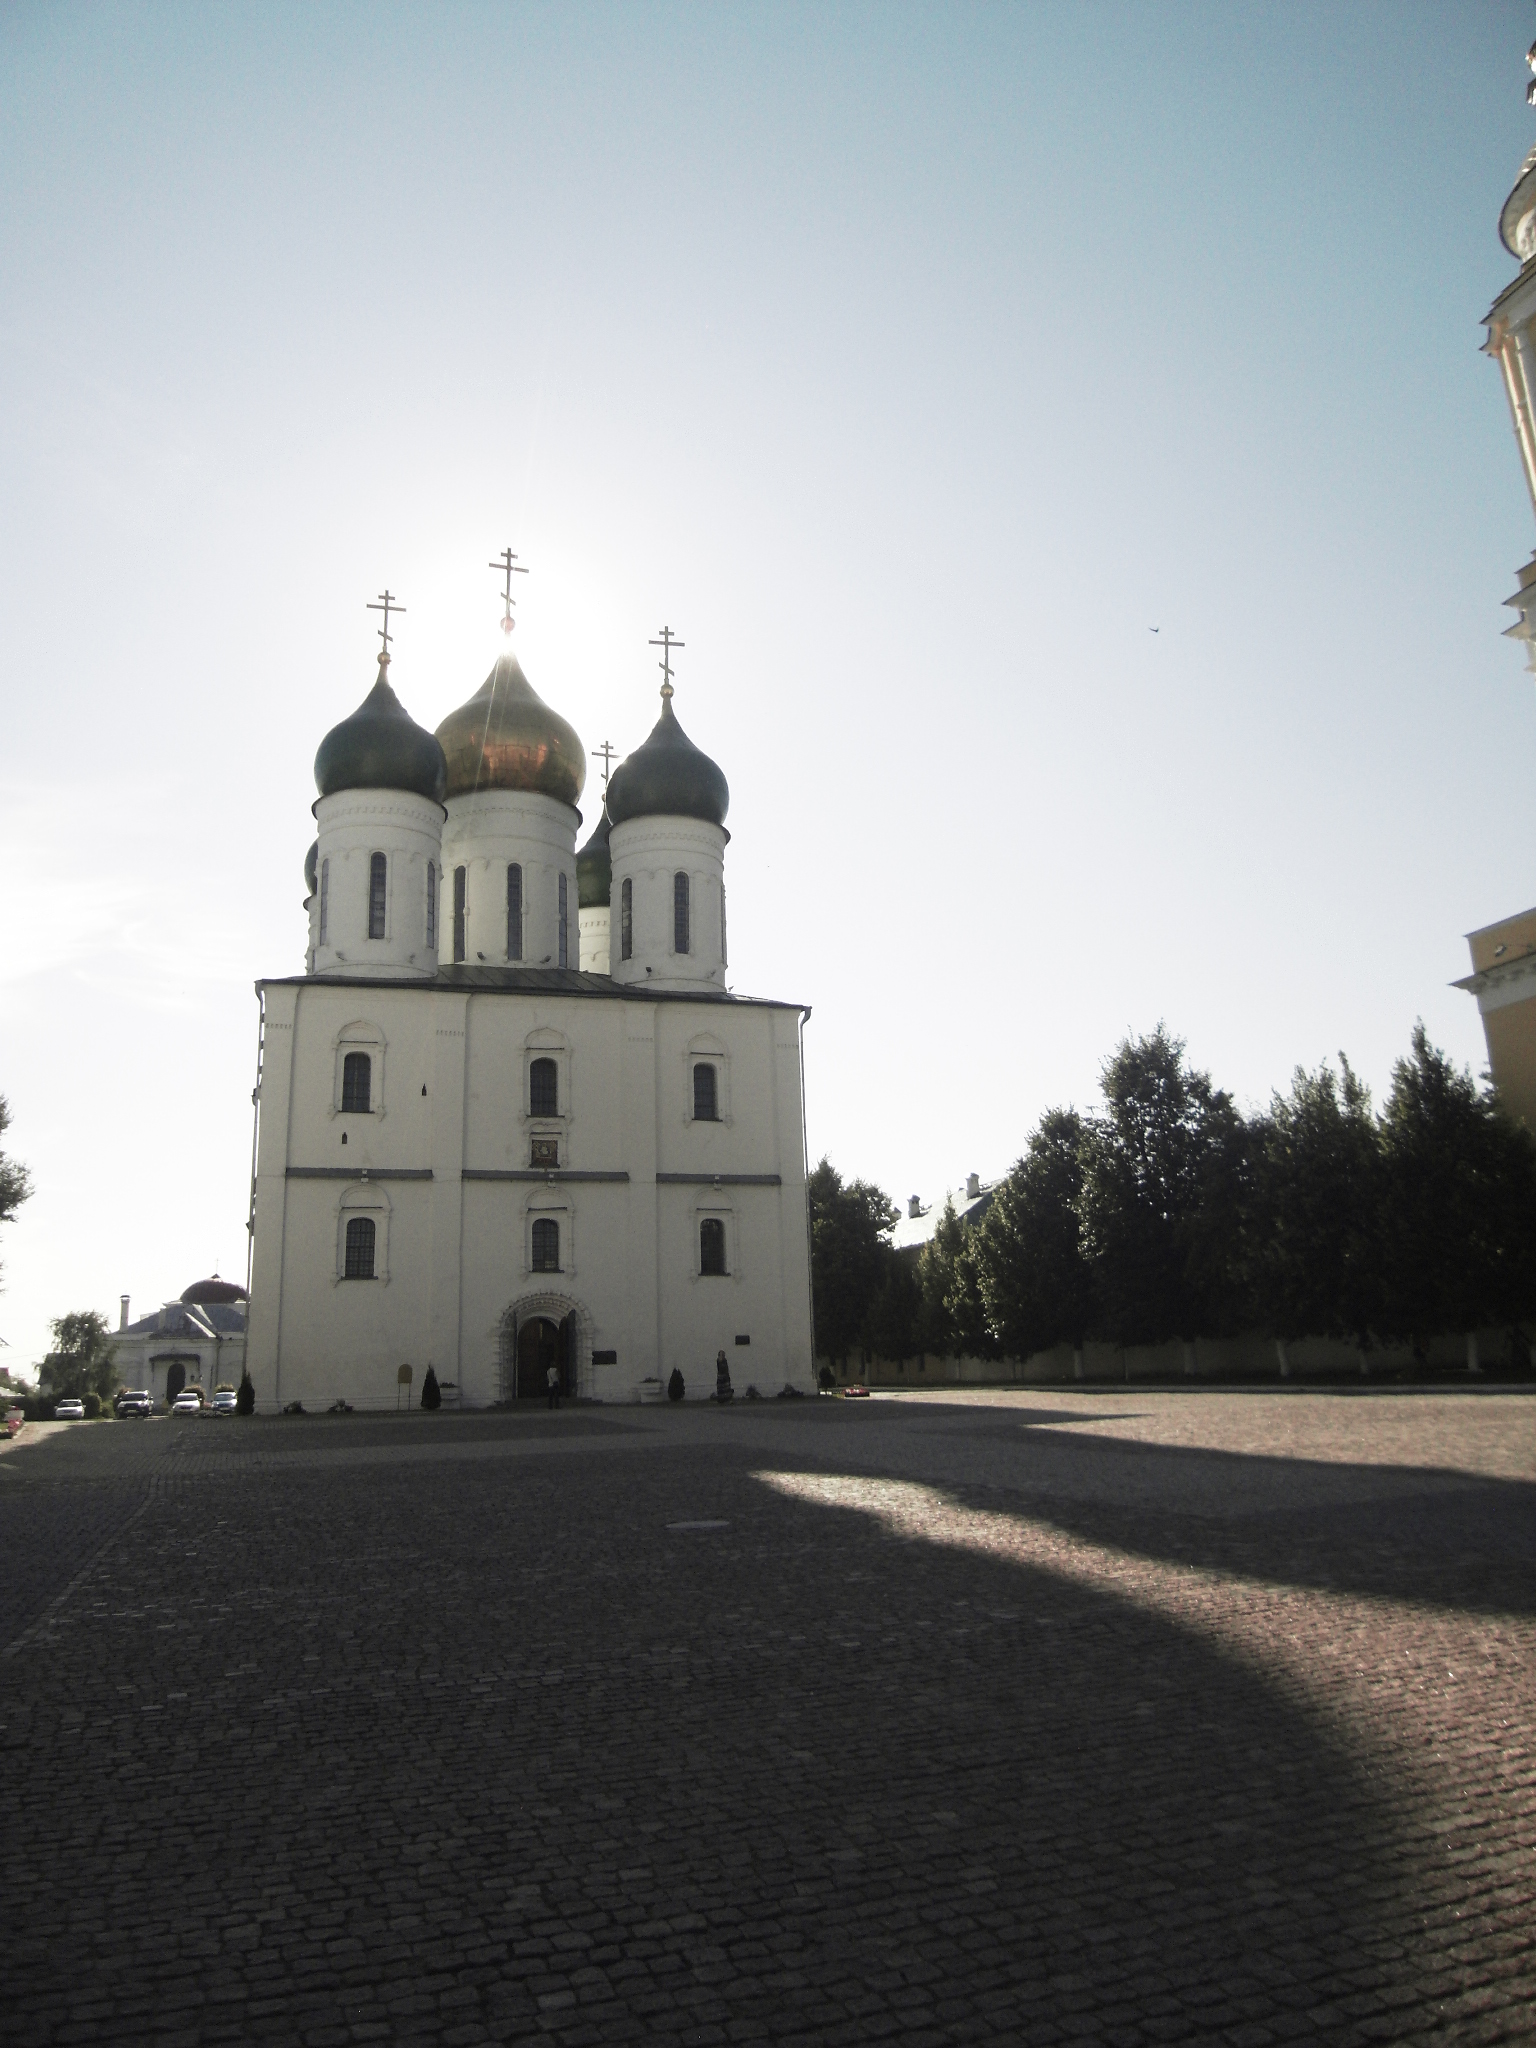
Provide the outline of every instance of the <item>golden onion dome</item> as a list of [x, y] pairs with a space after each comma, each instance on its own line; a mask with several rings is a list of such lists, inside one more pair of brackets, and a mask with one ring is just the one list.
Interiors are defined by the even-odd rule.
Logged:
[[586, 772], [586, 749], [572, 726], [543, 702], [529, 683], [515, 656], [508, 651], [499, 658], [480, 690], [441, 723], [436, 734], [447, 762], [447, 797], [498, 789], [538, 792], [575, 807], [582, 791]]

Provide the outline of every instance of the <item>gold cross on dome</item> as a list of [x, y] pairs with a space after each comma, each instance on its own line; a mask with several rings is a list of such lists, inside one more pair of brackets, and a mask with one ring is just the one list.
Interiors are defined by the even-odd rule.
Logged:
[[661, 695], [664, 700], [670, 700], [674, 693], [671, 680], [670, 653], [675, 648], [681, 648], [686, 644], [675, 638], [669, 626], [663, 626], [658, 637], [649, 641], [649, 645], [663, 648], [663, 662], [657, 665], [663, 669], [664, 679]]
[[380, 594], [379, 601], [369, 603], [366, 608], [380, 610], [383, 614], [383, 626], [378, 632], [383, 644], [380, 660], [383, 665], [389, 663], [389, 644], [392, 636], [389, 631], [389, 621], [392, 610], [398, 615], [405, 615], [405, 608], [399, 605], [392, 593], [387, 589]]
[[487, 565], [501, 571], [504, 577], [504, 616], [502, 622], [502, 631], [510, 635], [515, 626], [514, 612], [515, 601], [512, 595], [512, 575], [528, 573], [527, 567], [519, 564], [513, 551], [508, 546], [499, 558]]
[[599, 748], [591, 750], [594, 756], [604, 758], [604, 789], [606, 794], [611, 768], [611, 762], [617, 750], [606, 739]]

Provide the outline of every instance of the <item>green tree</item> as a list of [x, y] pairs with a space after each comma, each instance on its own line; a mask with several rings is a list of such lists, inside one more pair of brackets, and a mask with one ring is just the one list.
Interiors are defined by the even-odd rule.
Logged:
[[40, 1384], [59, 1397], [71, 1396], [83, 1399], [89, 1391], [109, 1398], [117, 1380], [114, 1351], [107, 1320], [95, 1311], [70, 1313], [50, 1323], [56, 1346], [39, 1367]]
[[1126, 1040], [1102, 1071], [1105, 1111], [1085, 1126], [1080, 1212], [1094, 1289], [1096, 1329], [1115, 1344], [1150, 1344], [1224, 1333], [1241, 1318], [1240, 1218], [1245, 1181], [1246, 1131], [1229, 1095], [1213, 1087], [1208, 1075], [1184, 1065], [1184, 1044], [1160, 1026], [1148, 1037]]
[[973, 1248], [974, 1230], [957, 1214], [952, 1197], [948, 1196], [931, 1239], [923, 1247], [918, 1262], [918, 1280], [921, 1297], [919, 1333], [921, 1350], [943, 1357], [988, 1356], [994, 1349], [982, 1299]]
[[1536, 1311], [1536, 1143], [1503, 1110], [1492, 1088], [1480, 1088], [1428, 1041], [1422, 1022], [1415, 1026], [1410, 1056], [1397, 1062], [1383, 1119], [1385, 1272], [1384, 1323], [1392, 1334], [1415, 1340], [1437, 1332], [1473, 1332], [1482, 1324], [1519, 1321]]
[[[17, 1210], [32, 1194], [32, 1184], [27, 1169], [0, 1149], [0, 1224], [14, 1220]], [[0, 1141], [4, 1138], [12, 1120], [6, 1098], [0, 1095]]]
[[1250, 1126], [1252, 1175], [1247, 1220], [1247, 1267], [1255, 1308], [1282, 1341], [1322, 1335], [1368, 1347], [1382, 1323], [1382, 1213], [1384, 1161], [1380, 1129], [1372, 1111], [1369, 1091], [1341, 1053], [1338, 1077], [1326, 1063], [1313, 1075], [1297, 1067], [1288, 1096], [1274, 1095], [1268, 1116]]
[[869, 1305], [862, 1336], [874, 1356], [900, 1363], [925, 1348], [921, 1340], [922, 1296], [915, 1262], [911, 1256], [889, 1247], [883, 1260], [884, 1274]]
[[845, 1360], [864, 1335], [873, 1303], [886, 1277], [889, 1236], [900, 1214], [888, 1196], [871, 1184], [858, 1180], [846, 1184], [824, 1156], [810, 1176], [808, 1188], [811, 1240], [813, 1310], [817, 1350], [828, 1359]]
[[972, 1249], [985, 1316], [996, 1344], [1005, 1355], [1022, 1360], [1065, 1341], [1079, 1351], [1093, 1320], [1092, 1272], [1083, 1248], [1079, 1209], [1083, 1178], [1084, 1120], [1075, 1110], [1049, 1110], [1029, 1139], [1026, 1152], [1000, 1186], [973, 1237]]
[[241, 1416], [248, 1416], [254, 1413], [255, 1403], [255, 1388], [248, 1371], [244, 1369], [236, 1400], [236, 1413]]

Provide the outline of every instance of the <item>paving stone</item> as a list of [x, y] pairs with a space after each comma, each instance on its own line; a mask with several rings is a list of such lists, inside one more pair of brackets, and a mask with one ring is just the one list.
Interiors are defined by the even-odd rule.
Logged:
[[[1069, 1394], [769, 1406], [760, 1413], [300, 1419], [81, 1427], [0, 1459], [0, 1743], [71, 1767], [19, 1774], [8, 1796], [8, 1889], [29, 1904], [6, 1956], [6, 2042], [436, 2041], [1096, 2041], [1507, 2040], [1528, 2032], [1536, 1964], [1536, 1401], [1524, 1396]], [[180, 1718], [222, 1732], [218, 1768], [179, 1768]], [[681, 1541], [673, 1521], [725, 1522]]]

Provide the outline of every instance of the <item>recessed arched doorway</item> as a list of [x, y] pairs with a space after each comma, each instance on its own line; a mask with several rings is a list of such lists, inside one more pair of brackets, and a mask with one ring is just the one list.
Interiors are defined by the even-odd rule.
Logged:
[[558, 1322], [546, 1316], [531, 1316], [519, 1323], [517, 1335], [517, 1399], [530, 1400], [547, 1398], [549, 1367], [555, 1367], [562, 1396], [573, 1392], [574, 1316], [568, 1315]]
[[173, 1403], [186, 1384], [186, 1367], [181, 1360], [172, 1360], [167, 1369], [167, 1405]]

